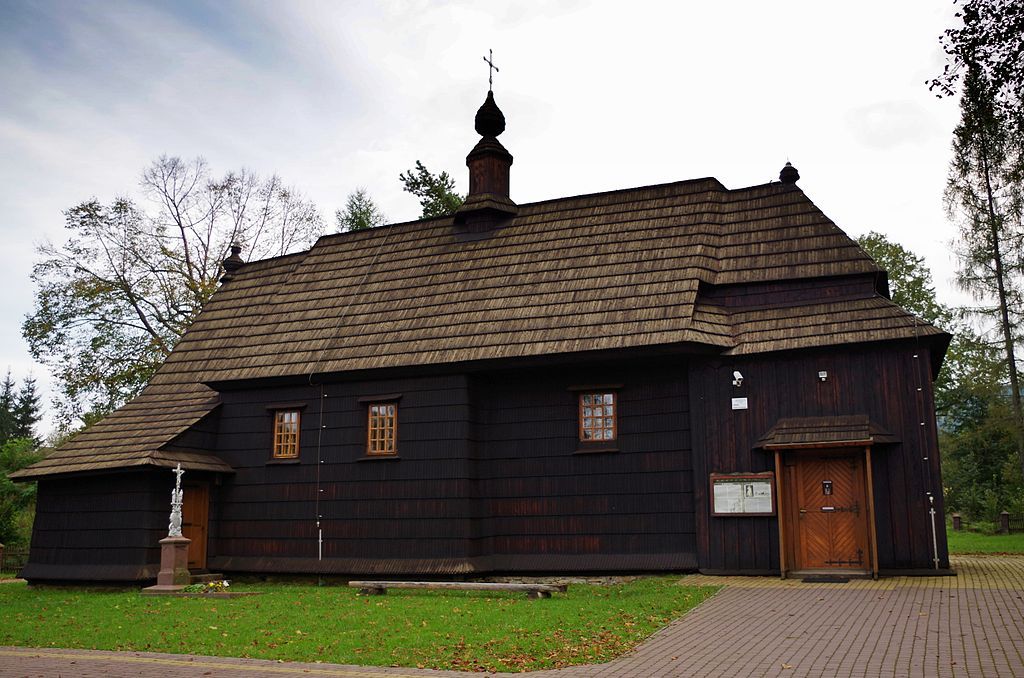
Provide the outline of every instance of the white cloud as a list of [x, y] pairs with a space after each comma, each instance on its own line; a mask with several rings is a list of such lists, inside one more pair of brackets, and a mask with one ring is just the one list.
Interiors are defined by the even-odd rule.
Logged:
[[23, 370], [29, 362], [16, 327], [32, 303], [28, 277], [34, 239], [62, 237], [60, 211], [92, 195], [104, 200], [134, 190], [140, 170], [159, 154], [205, 155], [216, 172], [243, 167], [265, 174], [276, 172], [315, 200], [328, 220], [353, 188], [365, 185], [393, 221], [416, 218], [418, 202], [402, 191], [396, 176], [419, 159], [435, 170], [448, 170], [466, 187], [465, 156], [476, 141], [471, 120], [487, 89], [486, 49], [495, 49], [495, 93], [509, 123], [502, 141], [515, 157], [511, 191], [518, 202], [712, 175], [733, 188], [773, 180], [787, 158], [801, 169], [803, 190], [851, 235], [878, 229], [926, 256], [942, 295], [951, 298], [952, 264], [944, 246], [954, 232], [942, 213], [941, 195], [956, 105], [933, 98], [923, 82], [942, 67], [937, 37], [952, 19], [952, 7], [922, 0], [895, 4], [880, 0], [841, 5], [803, 0], [788, 3], [454, 2], [225, 2], [212, 5], [126, 2], [7, 4], [0, 37], [0, 221], [7, 245], [0, 254], [6, 294], [0, 309], [9, 320], [0, 331], [2, 358]]

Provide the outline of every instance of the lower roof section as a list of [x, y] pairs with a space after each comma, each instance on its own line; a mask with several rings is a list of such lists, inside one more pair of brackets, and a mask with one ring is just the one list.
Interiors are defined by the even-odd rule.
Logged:
[[215, 411], [220, 401], [217, 393], [201, 384], [175, 384], [158, 374], [140, 395], [107, 417], [77, 434], [42, 460], [9, 476], [16, 481], [28, 481], [48, 476], [150, 466], [174, 468], [179, 462], [187, 470], [233, 472], [231, 467], [213, 454], [202, 450], [166, 449], [180, 436]]

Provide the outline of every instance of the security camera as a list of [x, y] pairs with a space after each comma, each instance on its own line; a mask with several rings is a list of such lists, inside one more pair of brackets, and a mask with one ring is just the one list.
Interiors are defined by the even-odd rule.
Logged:
[[732, 384], [736, 387], [741, 387], [743, 379], [743, 375], [738, 371], [733, 371], [733, 379]]

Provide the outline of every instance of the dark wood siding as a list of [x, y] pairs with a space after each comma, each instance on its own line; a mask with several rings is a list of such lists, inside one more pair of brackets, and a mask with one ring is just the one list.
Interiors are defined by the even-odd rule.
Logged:
[[[924, 569], [932, 564], [927, 492], [933, 491], [940, 518], [942, 505], [928, 354], [924, 347], [909, 342], [750, 357], [634, 360], [537, 369], [225, 391], [219, 413], [194, 435], [237, 471], [211, 484], [208, 567], [226, 571], [452, 575], [508, 571], [690, 570], [769, 573], [778, 569], [777, 521], [773, 518], [711, 518], [708, 508], [708, 473], [773, 470], [773, 455], [752, 446], [779, 418], [863, 414], [896, 436], [901, 443], [876, 447], [873, 456], [880, 567]], [[156, 576], [160, 539], [165, 536], [171, 473], [161, 470], [42, 481], [29, 576], [34, 579], [136, 579]], [[577, 386], [617, 387], [618, 435], [614, 451], [588, 451], [578, 441]], [[365, 456], [367, 397], [399, 397], [398, 454], [395, 458]], [[298, 461], [271, 458], [272, 411], [276, 407], [301, 408], [301, 446]], [[942, 520], [938, 521], [941, 565], [948, 565]], [[748, 410], [731, 410], [732, 397], [748, 397]], [[741, 389], [731, 386], [733, 369], [745, 375]], [[821, 369], [830, 373], [824, 384], [816, 376]]]
[[[685, 362], [668, 365], [623, 366], [593, 365], [573, 369], [328, 384], [323, 387], [323, 424], [320, 418], [321, 386], [224, 392], [217, 454], [237, 470], [217, 488], [210, 546], [210, 567], [230, 570], [373, 573], [454, 573], [565, 569], [685, 569], [696, 565]], [[576, 397], [569, 385], [621, 382], [618, 452], [578, 453]], [[366, 458], [366, 398], [375, 395], [399, 395], [398, 458]], [[304, 405], [299, 463], [274, 463], [270, 458], [270, 413], [276, 404]], [[323, 533], [323, 559], [318, 558], [318, 515]]]
[[[929, 356], [926, 347], [908, 342], [901, 345], [853, 346], [847, 349], [762, 356], [755, 359], [715, 360], [694, 364], [691, 375], [698, 540], [700, 567], [707, 571], [762, 572], [778, 571], [778, 531], [776, 518], [713, 518], [709, 512], [708, 473], [775, 470], [773, 453], [753, 448], [756, 442], [779, 418], [863, 414], [895, 435], [902, 443], [873, 448], [873, 474], [880, 568], [928, 569], [933, 566], [928, 491], [935, 496], [940, 564], [948, 568]], [[731, 398], [748, 397], [749, 410], [731, 410]], [[732, 372], [737, 369], [745, 376], [741, 388], [732, 386]], [[817, 372], [828, 371], [828, 380], [821, 383]]]
[[215, 410], [201, 419], [184, 432], [176, 437], [166, 445], [164, 449], [179, 450], [190, 450], [214, 453], [217, 448], [217, 435], [219, 423], [219, 408]]
[[173, 474], [147, 470], [66, 478], [44, 479], [39, 481], [37, 507], [32, 537], [30, 560], [22, 575], [30, 581], [132, 581], [154, 579], [159, 569], [160, 549], [158, 541], [167, 536], [170, 492], [173, 486]]
[[[217, 454], [237, 471], [218, 488], [210, 550], [211, 567], [233, 570], [296, 572], [395, 572], [466, 571], [473, 552], [472, 471], [469, 451], [471, 419], [467, 380], [463, 375], [229, 392], [224, 392]], [[396, 457], [366, 457], [367, 396], [398, 396], [398, 453]], [[296, 463], [271, 460], [270, 444], [273, 407], [302, 405], [300, 456]], [[318, 530], [322, 530], [322, 561], [319, 555]]]
[[872, 296], [875, 292], [878, 280], [872, 275], [850, 276], [781, 281], [764, 283], [710, 287], [702, 292], [702, 298], [708, 302], [725, 308], [742, 310], [808, 303], [830, 302], [835, 303]]
[[[686, 364], [679, 360], [667, 360], [657, 365], [592, 365], [574, 369], [508, 372], [475, 379], [479, 407], [478, 469], [483, 551], [491, 553], [497, 569], [542, 570], [566, 568], [581, 570], [622, 569], [683, 569], [695, 566], [695, 533]], [[618, 438], [613, 452], [587, 452], [578, 442], [576, 386], [622, 385], [618, 392]]]

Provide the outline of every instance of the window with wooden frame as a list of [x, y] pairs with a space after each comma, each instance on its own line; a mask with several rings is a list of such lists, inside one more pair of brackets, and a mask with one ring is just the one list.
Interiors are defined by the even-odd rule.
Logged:
[[368, 407], [367, 446], [366, 455], [371, 456], [392, 456], [397, 454], [397, 402], [369, 402]]
[[617, 395], [615, 391], [606, 390], [595, 392], [582, 392], [578, 394], [579, 402], [579, 441], [584, 442], [609, 442], [617, 439]]
[[274, 410], [274, 421], [272, 451], [272, 457], [276, 459], [298, 459], [299, 453], [301, 410], [295, 409]]

